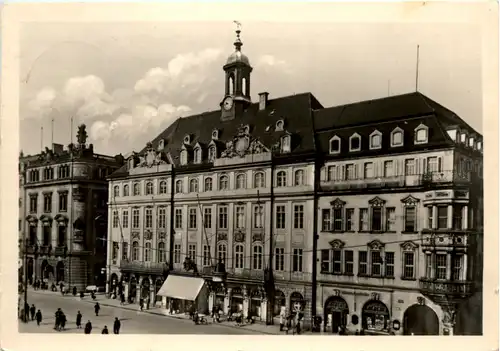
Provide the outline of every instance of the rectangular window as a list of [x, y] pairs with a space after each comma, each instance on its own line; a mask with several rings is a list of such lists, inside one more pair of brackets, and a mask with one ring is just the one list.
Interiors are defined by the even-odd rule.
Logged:
[[182, 227], [183, 218], [182, 213], [182, 209], [180, 208], [176, 208], [175, 211], [175, 229], [181, 229]]
[[136, 229], [139, 228], [139, 209], [133, 209], [132, 214], [132, 228]]
[[322, 231], [330, 231], [331, 215], [331, 210], [329, 209], [322, 209]]
[[152, 215], [152, 209], [150, 208], [146, 208], [145, 211], [145, 228], [152, 228], [152, 222], [153, 224]]
[[114, 261], [116, 261], [118, 257], [119, 251], [119, 243], [114, 241], [113, 242], [112, 259]]
[[426, 254], [425, 258], [426, 270], [426, 278], [431, 279], [432, 279], [433, 266], [432, 259], [433, 258], [432, 254]]
[[128, 228], [129, 224], [128, 222], [129, 222], [128, 210], [123, 210], [122, 215], [122, 227], [124, 228]]
[[204, 228], [208, 228], [207, 229], [211, 228], [212, 218], [212, 208], [207, 207], [205, 208], [204, 209]]
[[446, 274], [447, 268], [447, 255], [445, 254], [436, 254], [436, 279], [441, 279], [443, 280], [447, 278]]
[[406, 279], [413, 279], [415, 274], [415, 267], [414, 252], [404, 252], [403, 255], [403, 278]]
[[448, 210], [447, 206], [438, 206], [437, 209], [438, 214], [437, 227], [439, 229], [445, 229], [447, 228], [448, 214]]
[[174, 258], [174, 262], [175, 264], [179, 264], [181, 261], [181, 245], [179, 244], [174, 244], [174, 250], [173, 254]]
[[394, 268], [395, 256], [394, 252], [386, 252], [385, 255], [385, 276], [388, 277], [394, 277]]
[[286, 223], [285, 206], [283, 205], [280, 205], [276, 206], [276, 229], [285, 229], [286, 227]]
[[205, 245], [203, 247], [203, 265], [204, 267], [211, 266], [210, 259], [210, 250], [209, 246]]
[[343, 231], [343, 209], [341, 208], [334, 208], [333, 211], [333, 230], [336, 231]]
[[328, 167], [327, 180], [330, 181], [337, 180], [337, 167], [335, 166], [330, 166]]
[[416, 207], [412, 206], [408, 206], [404, 208], [404, 218], [405, 224], [404, 231], [407, 232], [416, 232]]
[[351, 275], [354, 273], [354, 252], [351, 250], [344, 250], [344, 274]]
[[346, 231], [354, 231], [354, 209], [352, 208], [347, 208], [346, 211]]
[[196, 244], [189, 244], [188, 247], [188, 257], [194, 261], [196, 262]]
[[415, 175], [416, 173], [415, 164], [415, 160], [413, 159], [406, 159], [405, 162], [405, 175]]
[[358, 252], [359, 258], [359, 264], [358, 271], [358, 275], [366, 276], [368, 274], [367, 269], [368, 265], [367, 258], [367, 251], [360, 251]]
[[365, 163], [364, 164], [364, 178], [366, 179], [373, 178], [374, 176], [374, 170], [373, 163], [371, 162], [367, 162]]
[[333, 273], [336, 274], [342, 274], [342, 261], [341, 250], [333, 250], [333, 259], [332, 257], [333, 265]]
[[219, 213], [218, 218], [218, 228], [221, 229], [227, 229], [228, 227], [228, 209], [226, 206], [222, 206], [218, 208]]
[[386, 231], [387, 231], [391, 232], [396, 231], [396, 221], [395, 208], [393, 207], [389, 207], [387, 208], [386, 209]]
[[263, 206], [259, 205], [255, 205], [253, 209], [253, 222], [254, 228], [258, 229], [263, 228], [263, 222], [262, 218], [263, 212]]
[[431, 173], [435, 172], [439, 172], [439, 164], [438, 157], [434, 156], [436, 157], [428, 157], [427, 160], [427, 172]]
[[112, 222], [113, 228], [118, 228], [119, 224], [119, 218], [118, 211], [113, 211], [113, 220]]
[[368, 210], [367, 208], [360, 208], [359, 226], [359, 230], [362, 231], [368, 231], [369, 229]]
[[44, 197], [44, 212], [48, 213], [52, 211], [52, 194], [45, 194]]
[[371, 254], [371, 275], [374, 276], [381, 276], [382, 274], [382, 267], [383, 261], [381, 255], [379, 251], [372, 251]]
[[68, 199], [67, 193], [60, 193], [59, 196], [59, 210], [60, 212], [64, 212], [67, 211], [67, 197]]
[[284, 271], [284, 248], [275, 248], [275, 270], [278, 271]]
[[373, 207], [372, 209], [371, 228], [372, 231], [381, 231], [382, 229], [382, 208], [378, 207]]
[[393, 161], [391, 160], [389, 161], [385, 161], [384, 164], [384, 177], [390, 177], [394, 176]]
[[195, 208], [190, 208], [189, 211], [189, 229], [196, 229], [197, 227], [197, 209]]
[[433, 208], [434, 207], [430, 206], [427, 208], [428, 224], [428, 228], [430, 229], [434, 228], [433, 221]]
[[455, 255], [454, 257], [453, 255], [452, 265], [453, 263], [452, 270], [452, 280], [454, 281], [458, 281], [462, 280], [462, 260], [463, 256], [461, 255]]
[[294, 205], [294, 229], [303, 229], [304, 227], [304, 206], [302, 205]]
[[349, 180], [354, 180], [356, 176], [355, 173], [355, 165], [353, 164], [347, 164], [346, 167], [346, 179]]
[[127, 260], [128, 256], [128, 244], [127, 242], [123, 242], [122, 247], [122, 258], [123, 260]]
[[299, 249], [295, 248], [294, 250], [293, 248], [293, 257], [292, 268], [293, 272], [302, 272], [303, 268], [303, 249]]
[[330, 254], [331, 250], [327, 250], [323, 249], [325, 250], [321, 250], [321, 273], [330, 273]]
[[236, 206], [236, 228], [240, 229], [245, 228], [245, 207], [243, 206]]
[[37, 196], [35, 195], [30, 195], [30, 213], [36, 213], [37, 211]]
[[166, 208], [161, 207], [161, 208], [158, 209], [158, 228], [166, 228]]
[[459, 230], [463, 229], [463, 220], [462, 222], [463, 216], [463, 212], [464, 206], [455, 204], [453, 207], [453, 228]]

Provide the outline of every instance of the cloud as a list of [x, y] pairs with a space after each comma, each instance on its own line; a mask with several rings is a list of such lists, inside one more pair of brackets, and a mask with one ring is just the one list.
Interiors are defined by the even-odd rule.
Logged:
[[256, 67], [262, 67], [264, 66], [273, 67], [281, 69], [286, 69], [290, 68], [286, 61], [282, 60], [279, 59], [272, 55], [267, 54], [259, 57], [256, 63]]
[[49, 113], [55, 101], [58, 96], [58, 94], [54, 88], [50, 87], [46, 87], [42, 88], [30, 102], [29, 100], [28, 106], [31, 112], [33, 112], [33, 116], [40, 116]]

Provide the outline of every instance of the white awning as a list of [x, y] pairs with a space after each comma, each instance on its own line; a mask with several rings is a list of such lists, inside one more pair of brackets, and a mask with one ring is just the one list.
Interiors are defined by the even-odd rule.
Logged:
[[162, 296], [179, 299], [193, 301], [196, 299], [205, 282], [204, 279], [197, 277], [189, 277], [174, 275], [168, 275], [167, 280], [163, 284], [159, 291], [158, 291], [157, 295]]

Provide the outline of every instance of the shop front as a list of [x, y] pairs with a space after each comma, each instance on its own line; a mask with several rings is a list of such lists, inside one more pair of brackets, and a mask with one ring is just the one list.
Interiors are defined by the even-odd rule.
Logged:
[[367, 332], [375, 334], [385, 334], [389, 333], [391, 327], [390, 324], [390, 314], [388, 309], [386, 305], [382, 302], [378, 300], [368, 300], [364, 305], [362, 309], [362, 328]]
[[157, 296], [165, 297], [167, 301], [167, 309], [170, 314], [189, 314], [195, 311], [202, 314], [209, 314], [208, 303], [208, 290], [203, 278], [195, 277], [190, 277], [170, 274], [165, 281], [159, 290]]

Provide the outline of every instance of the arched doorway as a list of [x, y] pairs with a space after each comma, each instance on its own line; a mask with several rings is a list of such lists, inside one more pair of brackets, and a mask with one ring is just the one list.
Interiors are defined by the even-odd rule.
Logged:
[[275, 293], [275, 298], [273, 312], [274, 316], [278, 316], [280, 314], [282, 307], [283, 309], [286, 305], [286, 298], [284, 293], [280, 290], [276, 290]]
[[141, 298], [145, 300], [147, 300], [149, 299], [150, 287], [151, 284], [149, 278], [144, 278], [142, 279], [141, 288]]
[[331, 296], [326, 300], [324, 308], [324, 320], [330, 329], [331, 333], [336, 333], [339, 331], [339, 327], [345, 327], [347, 324], [347, 317], [349, 313], [348, 303], [342, 297], [336, 296]]
[[243, 311], [243, 296], [241, 288], [237, 287], [236, 287], [232, 289], [231, 294], [231, 313], [238, 313]]
[[43, 260], [42, 264], [41, 265], [41, 273], [43, 278], [45, 282], [48, 282], [49, 280], [53, 280], [54, 271], [53, 267], [49, 264], [47, 260]]
[[298, 292], [293, 292], [290, 297], [290, 312], [294, 313], [298, 311], [304, 311], [305, 304], [305, 300], [303, 296]]
[[369, 300], [364, 304], [362, 311], [362, 328], [366, 330], [383, 331], [388, 331], [390, 323], [390, 318], [389, 311], [386, 305], [382, 302], [378, 300]]
[[31, 286], [32, 282], [33, 284], [34, 266], [34, 262], [33, 258], [28, 258], [27, 263], [26, 272], [28, 280]]
[[61, 261], [59, 261], [56, 266], [56, 281], [57, 283], [62, 282], [64, 282], [65, 278], [64, 269], [65, 271], [64, 263]]
[[137, 292], [137, 281], [135, 277], [134, 276], [130, 278], [129, 295], [129, 302], [132, 303], [135, 301]]
[[403, 335], [439, 335], [439, 320], [437, 315], [430, 307], [423, 305], [415, 304], [409, 307], [408, 307], [404, 314], [403, 319]]

